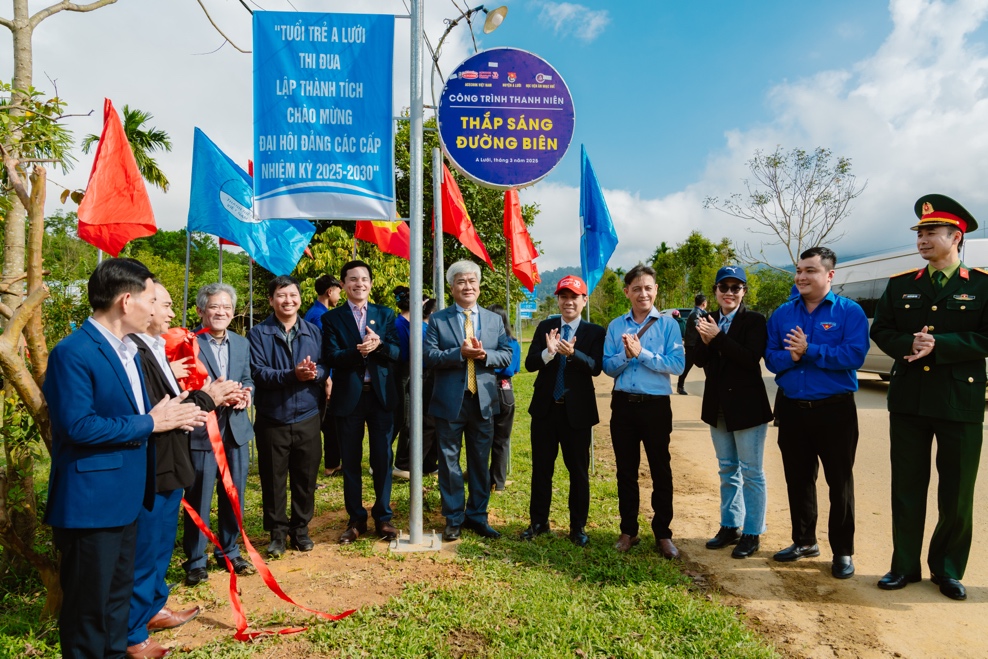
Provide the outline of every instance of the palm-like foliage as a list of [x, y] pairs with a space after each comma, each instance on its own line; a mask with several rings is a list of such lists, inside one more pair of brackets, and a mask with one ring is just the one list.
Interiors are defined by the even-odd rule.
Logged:
[[[166, 132], [155, 127], [143, 128], [154, 117], [150, 113], [124, 105], [122, 110], [123, 114], [123, 125], [125, 133], [133, 151], [138, 168], [143, 178], [150, 184], [167, 193], [169, 186], [169, 181], [151, 154], [159, 150], [170, 152], [172, 148], [170, 137]], [[88, 154], [94, 144], [99, 141], [99, 135], [91, 134], [85, 137], [82, 142], [82, 150]]]

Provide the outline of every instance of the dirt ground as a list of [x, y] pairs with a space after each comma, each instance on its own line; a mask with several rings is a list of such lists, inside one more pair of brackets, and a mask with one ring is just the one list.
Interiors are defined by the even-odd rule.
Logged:
[[[703, 545], [719, 528], [719, 501], [717, 463], [706, 425], [699, 421], [703, 374], [693, 371], [686, 385], [689, 396], [673, 396], [674, 428], [672, 443], [676, 516], [672, 531], [690, 569], [704, 576], [725, 603], [743, 608], [752, 627], [767, 635], [785, 656], [819, 658], [829, 657], [988, 658], [984, 626], [988, 618], [988, 538], [986, 483], [983, 476], [976, 493], [974, 543], [965, 579], [969, 600], [959, 603], [944, 597], [928, 579], [890, 593], [876, 588], [877, 580], [888, 570], [891, 558], [890, 473], [888, 454], [888, 419], [885, 404], [887, 385], [864, 374], [857, 397], [860, 436], [855, 467], [856, 524], [855, 553], [856, 576], [844, 582], [830, 576], [831, 553], [827, 538], [828, 493], [821, 469], [818, 485], [820, 557], [786, 564], [772, 561], [771, 554], [791, 544], [789, 512], [776, 429], [770, 428], [764, 455], [768, 489], [768, 532], [761, 538], [761, 550], [753, 557], [742, 560], [732, 559], [729, 550], [710, 551]], [[931, 480], [926, 543], [936, 523], [936, 473]], [[776, 390], [766, 372], [771, 400]], [[988, 459], [982, 454], [981, 472], [985, 472]]]
[[[888, 426], [884, 383], [864, 380], [857, 399], [861, 437], [855, 467], [857, 524], [855, 564], [858, 572], [851, 580], [839, 581], [830, 576], [831, 553], [827, 541], [828, 498], [822, 471], [819, 484], [821, 557], [787, 564], [773, 562], [771, 554], [791, 543], [785, 484], [775, 428], [769, 430], [765, 462], [768, 485], [768, 530], [761, 540], [761, 551], [746, 560], [731, 559], [729, 550], [709, 551], [703, 544], [718, 528], [718, 483], [716, 461], [706, 425], [699, 420], [703, 373], [692, 372], [687, 383], [688, 396], [673, 396], [674, 430], [672, 445], [676, 516], [672, 527], [683, 556], [684, 569], [723, 603], [742, 608], [751, 627], [766, 636], [784, 656], [814, 658], [988, 658], [984, 629], [988, 616], [988, 526], [984, 512], [988, 507], [983, 479], [977, 491], [974, 545], [965, 580], [969, 600], [957, 603], [942, 596], [928, 580], [894, 592], [881, 591], [874, 585], [887, 570], [892, 552], [889, 502]], [[384, 543], [377, 543], [372, 551], [341, 548], [335, 541], [346, 525], [341, 511], [315, 519], [311, 526], [317, 547], [309, 555], [291, 551], [270, 566], [286, 593], [305, 606], [332, 613], [385, 602], [410, 582], [456, 580], [459, 576], [453, 558], [456, 544], [446, 545], [440, 554], [407, 555], [404, 561], [390, 560]], [[164, 645], [191, 648], [232, 633], [232, 617], [227, 598], [228, 580], [223, 572], [210, 571], [210, 581], [194, 589], [177, 587], [169, 604], [173, 609], [197, 603], [205, 610], [196, 620], [174, 631], [155, 635]], [[276, 629], [304, 619], [289, 604], [280, 601], [255, 574], [239, 581], [251, 628]], [[602, 422], [595, 433], [596, 467], [600, 473], [614, 474], [608, 430], [610, 379], [602, 377], [598, 383], [598, 399]], [[641, 472], [643, 519], [649, 519], [649, 476], [643, 455]], [[936, 522], [935, 473], [931, 483], [927, 536]], [[775, 387], [766, 373], [771, 399]], [[284, 657], [285, 644], [277, 652]]]

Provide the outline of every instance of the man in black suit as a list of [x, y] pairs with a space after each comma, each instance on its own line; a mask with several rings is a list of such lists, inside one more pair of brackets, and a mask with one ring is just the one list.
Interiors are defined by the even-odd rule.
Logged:
[[[149, 637], [149, 632], [177, 627], [197, 616], [200, 611], [198, 606], [181, 611], [172, 611], [166, 607], [170, 589], [165, 580], [175, 544], [180, 505], [185, 487], [191, 485], [195, 476], [189, 449], [189, 433], [181, 428], [151, 435], [156, 457], [156, 493], [152, 510], [142, 509], [138, 517], [133, 592], [131, 597], [128, 630], [128, 657], [163, 657], [168, 650]], [[153, 405], [166, 398], [180, 396], [181, 389], [172, 371], [165, 352], [163, 335], [175, 315], [170, 294], [160, 282], [155, 281], [154, 315], [146, 333], [131, 334], [141, 359], [147, 395]], [[239, 383], [222, 380], [208, 383], [202, 390], [190, 392], [184, 402], [196, 404], [205, 414], [238, 395]]]
[[557, 451], [561, 446], [564, 462], [570, 474], [570, 539], [578, 546], [585, 546], [589, 539], [584, 530], [588, 515], [590, 499], [588, 471], [592, 427], [599, 422], [593, 378], [601, 373], [605, 335], [604, 327], [580, 320], [587, 301], [588, 288], [580, 277], [566, 276], [557, 284], [556, 295], [561, 317], [542, 321], [536, 330], [525, 363], [527, 371], [538, 371], [531, 404], [532, 478], [530, 509], [531, 524], [522, 534], [523, 539], [530, 540], [549, 531], [549, 515], [552, 492], [552, 480]]
[[342, 461], [345, 506], [349, 516], [348, 526], [338, 542], [348, 545], [367, 532], [367, 512], [363, 505], [361, 471], [362, 449], [365, 425], [369, 436], [369, 457], [375, 492], [375, 502], [371, 511], [377, 533], [382, 539], [391, 540], [397, 537], [397, 531], [391, 524], [392, 451], [391, 440], [393, 413], [397, 403], [396, 366], [400, 351], [394, 313], [390, 308], [367, 302], [373, 285], [371, 267], [363, 261], [351, 261], [342, 267], [341, 276], [348, 303], [323, 314], [323, 360], [327, 368], [333, 368], [333, 390], [327, 413], [334, 416]]

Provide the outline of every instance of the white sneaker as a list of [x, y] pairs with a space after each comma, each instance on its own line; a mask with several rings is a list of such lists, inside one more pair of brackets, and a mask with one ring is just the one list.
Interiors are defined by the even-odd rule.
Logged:
[[410, 472], [406, 470], [402, 470], [397, 468], [393, 468], [392, 473], [393, 477], [397, 478], [406, 479], [406, 480], [410, 479]]

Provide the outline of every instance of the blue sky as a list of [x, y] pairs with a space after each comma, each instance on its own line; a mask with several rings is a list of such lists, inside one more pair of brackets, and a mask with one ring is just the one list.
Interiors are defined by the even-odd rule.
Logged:
[[[957, 198], [988, 228], [988, 187], [982, 182], [988, 166], [988, 57], [985, 46], [988, 0], [893, 0], [889, 2], [744, 0], [729, 2], [633, 2], [509, 0], [509, 16], [496, 33], [477, 36], [481, 47], [512, 46], [535, 52], [550, 61], [569, 84], [577, 109], [576, 135], [566, 158], [544, 181], [521, 192], [523, 201], [541, 203], [542, 212], [532, 233], [542, 244], [541, 269], [578, 264], [579, 144], [585, 143], [603, 186], [621, 240], [611, 265], [627, 267], [648, 256], [661, 241], [675, 245], [696, 228], [715, 240], [725, 236], [740, 243], [753, 238], [738, 221], [702, 207], [703, 198], [743, 191], [744, 165], [757, 149], [825, 146], [852, 159], [855, 173], [868, 184], [834, 249], [845, 256], [911, 244], [911, 204], [924, 193], [939, 192]], [[35, 34], [35, 84], [50, 92], [49, 75], [74, 112], [94, 111], [91, 117], [72, 119], [77, 136], [99, 131], [102, 97], [110, 97], [118, 108], [128, 103], [154, 113], [154, 124], [172, 134], [176, 149], [160, 159], [174, 186], [169, 194], [151, 193], [159, 226], [170, 230], [184, 225], [187, 212], [193, 126], [199, 126], [233, 158], [244, 163], [252, 152], [251, 59], [227, 45], [208, 55], [223, 43], [195, 1], [122, 0], [90, 14], [61, 14], [44, 22]], [[406, 13], [399, 0], [244, 0], [263, 9]], [[218, 25], [240, 47], [251, 48], [250, 17], [238, 0], [203, 0]], [[395, 103], [398, 108], [408, 104], [408, 20], [396, 24]], [[466, 28], [460, 25], [448, 38], [441, 63], [447, 72], [473, 51]], [[435, 41], [443, 30], [443, 19], [457, 14], [449, 0], [426, 0], [426, 31]], [[52, 174], [51, 179], [70, 187], [84, 187], [92, 160], [80, 154], [79, 166], [70, 175]], [[11, 45], [7, 30], [0, 30], [0, 76], [9, 78]], [[784, 262], [785, 254], [768, 246], [767, 257]], [[57, 208], [57, 188], [49, 192], [50, 210]], [[34, 10], [50, 3], [31, 1]]]

